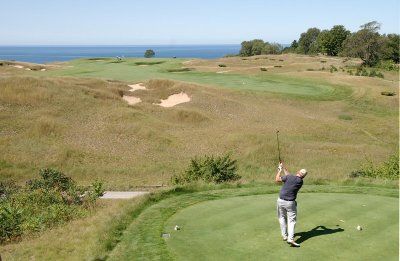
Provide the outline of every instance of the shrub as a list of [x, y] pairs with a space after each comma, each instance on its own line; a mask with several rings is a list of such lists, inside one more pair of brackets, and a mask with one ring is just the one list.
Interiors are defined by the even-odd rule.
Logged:
[[224, 64], [220, 64], [217, 66], [222, 67], [228, 67]]
[[369, 72], [368, 76], [371, 77], [376, 77], [377, 76], [377, 72], [374, 70], [373, 70]]
[[190, 161], [190, 163], [188, 167], [185, 171], [183, 175], [178, 176], [174, 176], [172, 180], [174, 184], [181, 184], [199, 181], [200, 180], [210, 183], [210, 182], [219, 183], [234, 181], [242, 178], [236, 174], [237, 168], [237, 161], [231, 159], [231, 154], [227, 154], [223, 156], [214, 156], [214, 155], [202, 157], [203, 158], [196, 157]]
[[260, 70], [263, 71], [267, 71], [267, 68], [263, 67], [261, 67]]
[[155, 56], [155, 52], [151, 49], [149, 49], [145, 51], [144, 56], [146, 58], [151, 58]]
[[349, 115], [345, 114], [341, 114], [340, 116], [339, 114], [339, 119], [344, 120], [352, 120], [352, 117]]
[[88, 212], [88, 208], [94, 205], [96, 199], [104, 193], [103, 183], [97, 181], [93, 182], [90, 188], [79, 186], [69, 177], [57, 170], [47, 168], [39, 171], [41, 179], [28, 181], [25, 187], [17, 187], [13, 182], [5, 183], [0, 183], [0, 243], [17, 239], [26, 233], [31, 232], [40, 231], [49, 227], [67, 222], [72, 219], [84, 216]]
[[8, 203], [0, 205], [0, 241], [1, 243], [15, 239], [21, 236], [22, 234], [22, 229], [21, 227], [23, 219], [23, 214], [22, 210], [15, 207]]
[[102, 182], [98, 181], [94, 181], [91, 186], [90, 192], [91, 191], [97, 199], [97, 197], [99, 197], [103, 196], [105, 191], [104, 186], [104, 184]]
[[381, 95], [388, 96], [394, 96], [397, 94], [394, 92], [390, 92], [385, 91], [381, 92]]
[[61, 172], [50, 168], [40, 169], [39, 174], [42, 178], [41, 180], [32, 180], [28, 181], [28, 187], [32, 190], [42, 188], [47, 190], [51, 189], [55, 189], [61, 191], [67, 191], [75, 185], [71, 178], [67, 176]]
[[19, 187], [12, 181], [3, 181], [5, 182], [0, 182], [0, 202], [4, 200], [7, 200], [10, 196], [18, 191]]
[[400, 154], [396, 153], [389, 157], [388, 161], [383, 162], [383, 164], [379, 166], [375, 166], [372, 161], [368, 160], [366, 164], [364, 164], [360, 170], [355, 170], [350, 173], [350, 177], [354, 178], [355, 177], [380, 178], [385, 179], [389, 179], [394, 180], [399, 179], [399, 155]]
[[381, 61], [378, 65], [377, 67], [390, 71], [398, 71], [399, 69], [399, 65], [392, 61], [393, 60], [390, 60], [386, 61]]

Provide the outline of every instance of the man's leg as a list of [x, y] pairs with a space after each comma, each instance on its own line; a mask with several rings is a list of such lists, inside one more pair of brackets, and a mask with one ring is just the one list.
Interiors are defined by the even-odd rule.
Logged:
[[296, 201], [291, 201], [288, 207], [287, 213], [288, 223], [288, 242], [293, 242], [294, 240], [295, 229], [297, 216], [297, 205]]
[[285, 207], [284, 203], [282, 200], [278, 199], [277, 204], [277, 208], [278, 218], [280, 226], [282, 238], [285, 240], [286, 240], [288, 236], [287, 231], [287, 211]]

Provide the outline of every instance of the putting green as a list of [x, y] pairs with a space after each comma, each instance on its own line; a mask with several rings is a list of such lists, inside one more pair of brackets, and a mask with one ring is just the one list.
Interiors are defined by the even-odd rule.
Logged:
[[[281, 240], [276, 212], [276, 194], [235, 197], [201, 202], [183, 209], [179, 211], [165, 222], [164, 235], [170, 235], [165, 239], [170, 256], [176, 260], [398, 260], [399, 231], [398, 198], [371, 195], [355, 194], [321, 193], [300, 193], [298, 199], [298, 221], [296, 229], [296, 241], [301, 244], [301, 248], [292, 248]], [[362, 232], [355, 229], [359, 224], [363, 227]], [[180, 226], [181, 230], [174, 231], [175, 224]]]

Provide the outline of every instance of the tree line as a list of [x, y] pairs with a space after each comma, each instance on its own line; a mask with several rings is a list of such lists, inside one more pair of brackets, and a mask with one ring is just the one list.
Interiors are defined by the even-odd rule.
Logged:
[[271, 43], [258, 39], [250, 41], [242, 41], [239, 56], [248, 56], [266, 54], [295, 53], [310, 55], [320, 54], [332, 56], [341, 56], [359, 58], [362, 60], [364, 65], [370, 66], [374, 66], [382, 62], [399, 63], [399, 56], [400, 34], [385, 34], [381, 35], [379, 32], [381, 26], [377, 21], [373, 21], [360, 26], [360, 30], [352, 33], [342, 25], [335, 25], [329, 30], [321, 30], [314, 27], [301, 34], [299, 39], [293, 41], [289, 47], [283, 48], [283, 46], [277, 43]]

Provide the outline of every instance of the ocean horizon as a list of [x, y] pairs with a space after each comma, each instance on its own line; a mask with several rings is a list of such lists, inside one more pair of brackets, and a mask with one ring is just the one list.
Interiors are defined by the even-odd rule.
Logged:
[[227, 55], [238, 55], [241, 47], [241, 44], [216, 44], [202, 45], [197, 45], [30, 45], [0, 46], [0, 60], [17, 61], [44, 64], [42, 63], [60, 62], [83, 58], [106, 57], [124, 57], [129, 58], [131, 57], [140, 58], [144, 57], [144, 54], [147, 49], [152, 49], [155, 53], [154, 58], [188, 58], [211, 59], [221, 58]]

